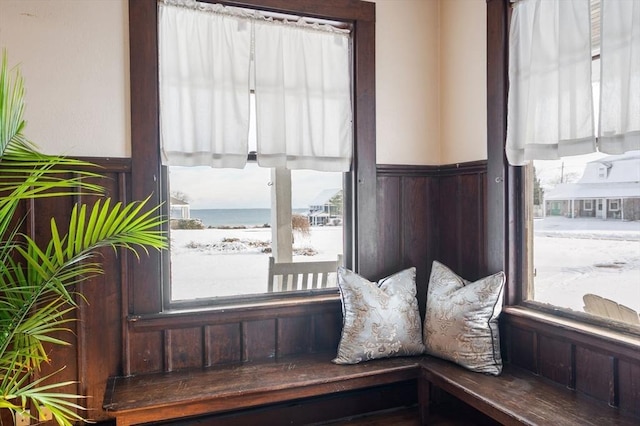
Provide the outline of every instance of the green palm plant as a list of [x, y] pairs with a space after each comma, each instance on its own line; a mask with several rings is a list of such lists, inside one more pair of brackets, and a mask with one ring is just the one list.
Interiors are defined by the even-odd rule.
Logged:
[[[42, 154], [24, 135], [24, 84], [18, 69], [9, 70], [4, 52], [0, 69], [0, 409], [7, 409], [15, 415], [29, 409], [30, 415], [37, 419], [47, 408], [59, 425], [70, 425], [73, 421], [83, 420], [80, 396], [62, 391], [70, 382], [55, 383], [55, 373], [43, 376], [40, 372], [41, 366], [48, 361], [47, 345], [69, 345], [58, 333], [67, 329], [73, 318], [69, 315], [76, 307], [75, 285], [102, 272], [96, 250], [106, 247], [129, 250], [136, 254], [165, 247], [166, 241], [159, 227], [162, 221], [157, 214], [157, 208], [148, 208], [145, 201], [124, 204], [98, 200], [91, 205], [76, 204], [65, 226], [61, 228], [53, 217], [50, 221], [51, 239], [43, 245], [21, 232], [24, 220], [18, 208], [25, 200], [86, 194], [103, 194], [102, 186], [92, 183], [99, 180], [100, 175], [91, 171], [91, 165], [80, 160]], [[59, 229], [69, 229], [63, 234]]]

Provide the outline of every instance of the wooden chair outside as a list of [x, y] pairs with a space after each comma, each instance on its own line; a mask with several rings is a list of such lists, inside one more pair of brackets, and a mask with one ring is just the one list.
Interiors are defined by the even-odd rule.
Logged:
[[328, 279], [330, 274], [337, 274], [337, 269], [342, 263], [342, 257], [340, 254], [337, 260], [331, 261], [303, 262], [290, 262], [276, 263], [273, 257], [269, 257], [268, 292], [281, 291], [288, 291], [326, 288], [329, 281]]
[[592, 294], [586, 294], [583, 296], [584, 306], [584, 311], [596, 315], [631, 324], [640, 325], [640, 317], [636, 311], [626, 306], [617, 303], [617, 302]]

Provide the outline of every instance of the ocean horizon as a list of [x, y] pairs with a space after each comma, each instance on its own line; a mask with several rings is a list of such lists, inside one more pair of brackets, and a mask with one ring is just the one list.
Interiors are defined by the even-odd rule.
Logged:
[[[259, 226], [270, 225], [271, 221], [271, 209], [267, 208], [254, 208], [250, 209], [191, 209], [190, 216], [193, 219], [199, 219], [207, 227], [232, 226]], [[293, 213], [303, 214], [309, 211], [304, 208], [293, 209]]]

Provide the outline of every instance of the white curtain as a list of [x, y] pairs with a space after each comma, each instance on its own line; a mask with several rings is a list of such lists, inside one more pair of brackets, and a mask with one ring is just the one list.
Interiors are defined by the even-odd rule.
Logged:
[[167, 165], [230, 167], [243, 168], [248, 155], [250, 76], [255, 73], [257, 147], [258, 162], [261, 167], [317, 170], [322, 171], [349, 171], [353, 148], [349, 35], [346, 31], [301, 22], [279, 22], [245, 10], [182, 0], [165, 0], [159, 4], [159, 51], [161, 146], [163, 163]]
[[163, 163], [167, 165], [228, 167], [243, 168], [247, 160], [249, 123], [249, 78], [251, 35], [251, 22], [243, 18], [215, 12], [215, 6], [206, 7], [202, 10], [159, 3], [159, 58], [161, 145]]
[[632, 150], [640, 150], [640, 0], [602, 0], [602, 23], [600, 101], [599, 146], [601, 152], [617, 154]]
[[514, 165], [521, 165], [535, 159], [556, 159], [563, 156], [584, 154], [596, 151], [594, 128], [591, 76], [590, 23], [589, 0], [565, 0], [559, 1], [537, 0], [521, 0], [514, 3], [509, 42], [509, 84], [506, 153], [508, 161]]
[[255, 85], [257, 116], [257, 156], [259, 165], [265, 167], [285, 167], [291, 169], [311, 169], [321, 171], [348, 171], [351, 164], [353, 142], [350, 73], [349, 36], [345, 34], [257, 21], [255, 25]]

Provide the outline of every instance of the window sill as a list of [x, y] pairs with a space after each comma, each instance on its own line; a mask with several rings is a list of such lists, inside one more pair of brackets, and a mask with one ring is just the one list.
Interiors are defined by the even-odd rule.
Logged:
[[203, 324], [220, 324], [238, 321], [250, 321], [276, 317], [295, 316], [336, 312], [340, 312], [341, 306], [339, 293], [322, 295], [305, 295], [267, 300], [248, 301], [202, 308], [168, 310], [160, 313], [136, 315], [132, 315], [127, 318], [130, 327], [138, 331], [162, 330], [168, 328], [177, 327], [199, 326]]
[[575, 319], [561, 317], [553, 314], [536, 310], [522, 306], [506, 306], [503, 310], [505, 318], [508, 323], [532, 329], [540, 333], [567, 338], [607, 352], [627, 355], [628, 359], [640, 360], [640, 336], [612, 329], [604, 325], [589, 324]]

